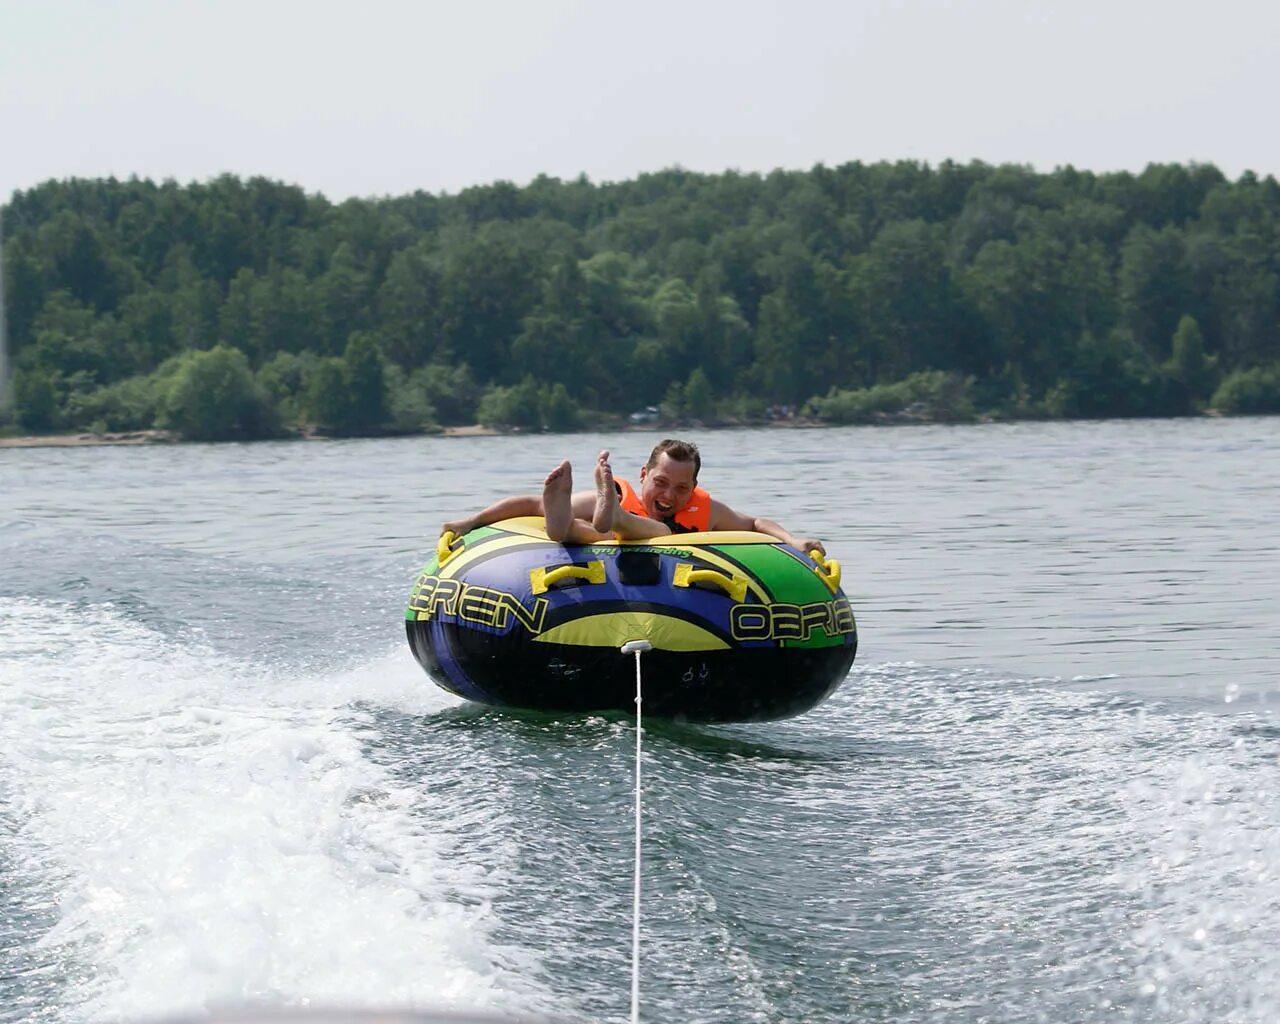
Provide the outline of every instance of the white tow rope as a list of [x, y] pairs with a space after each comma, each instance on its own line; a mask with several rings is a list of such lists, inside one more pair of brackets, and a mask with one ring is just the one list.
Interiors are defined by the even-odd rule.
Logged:
[[641, 776], [642, 730], [642, 688], [641, 655], [653, 648], [648, 640], [631, 640], [620, 647], [623, 654], [634, 653], [636, 670], [636, 695], [635, 798], [632, 960], [631, 1023], [639, 1023], [639, 995], [640, 939], [642, 800]]

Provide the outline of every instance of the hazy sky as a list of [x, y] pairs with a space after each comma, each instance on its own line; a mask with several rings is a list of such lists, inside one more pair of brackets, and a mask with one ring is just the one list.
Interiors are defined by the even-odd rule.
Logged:
[[336, 198], [458, 189], [500, 178], [524, 183], [539, 173], [614, 181], [676, 164], [696, 170], [806, 168], [817, 162], [947, 159], [1139, 170], [1149, 161], [1212, 161], [1233, 178], [1246, 169], [1280, 176], [1280, 4], [1239, 0], [1041, 0], [907, 0], [864, 1], [528, 0], [521, 2], [374, 0], [340, 3], [323, 0], [0, 0], [0, 199], [52, 177], [116, 175], [205, 179], [224, 171], [281, 179]]

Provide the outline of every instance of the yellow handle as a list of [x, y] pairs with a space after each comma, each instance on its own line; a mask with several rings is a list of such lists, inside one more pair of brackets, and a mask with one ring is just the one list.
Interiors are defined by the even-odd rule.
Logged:
[[826, 559], [816, 548], [808, 552], [809, 557], [816, 563], [815, 572], [834, 594], [839, 589], [841, 577], [841, 566], [838, 560], [832, 559]]
[[439, 537], [436, 554], [438, 566], [442, 566], [453, 557], [462, 551], [465, 545], [464, 538], [457, 535], [451, 531], [446, 531]]
[[673, 584], [677, 587], [687, 587], [693, 584], [703, 583], [715, 585], [725, 591], [738, 604], [744, 600], [748, 585], [747, 579], [736, 575], [730, 576], [711, 569], [696, 569], [689, 563], [678, 563], [673, 574]]
[[539, 567], [530, 571], [531, 590], [534, 595], [545, 593], [550, 586], [563, 579], [572, 578], [582, 579], [589, 584], [604, 583], [606, 578], [603, 561], [591, 561], [585, 566], [569, 564], [552, 568]]

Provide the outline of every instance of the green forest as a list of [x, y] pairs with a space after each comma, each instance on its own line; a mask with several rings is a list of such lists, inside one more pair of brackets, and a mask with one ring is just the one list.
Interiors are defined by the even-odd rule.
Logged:
[[227, 176], [195, 184], [116, 179], [51, 181], [14, 194], [3, 210], [3, 293], [11, 377], [0, 429], [9, 433], [162, 429], [190, 439], [248, 439], [314, 429], [333, 436], [408, 433], [472, 423], [526, 430], [597, 428], [640, 419], [671, 424], [753, 423], [796, 416], [832, 423], [991, 418], [1165, 416], [1280, 412], [1280, 184], [1248, 173], [1232, 182], [1211, 165], [1152, 165], [1140, 174], [970, 164], [895, 162], [752, 174], [665, 170], [614, 184], [540, 177], [524, 187], [501, 182], [441, 195], [426, 193], [336, 203], [283, 182]]

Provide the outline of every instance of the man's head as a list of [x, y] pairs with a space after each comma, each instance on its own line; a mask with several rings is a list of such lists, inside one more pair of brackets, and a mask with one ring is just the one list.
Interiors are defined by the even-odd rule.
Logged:
[[701, 462], [697, 446], [692, 443], [666, 438], [654, 447], [647, 463], [640, 471], [641, 485], [639, 495], [648, 517], [658, 519], [669, 519], [687, 505], [696, 485]]

